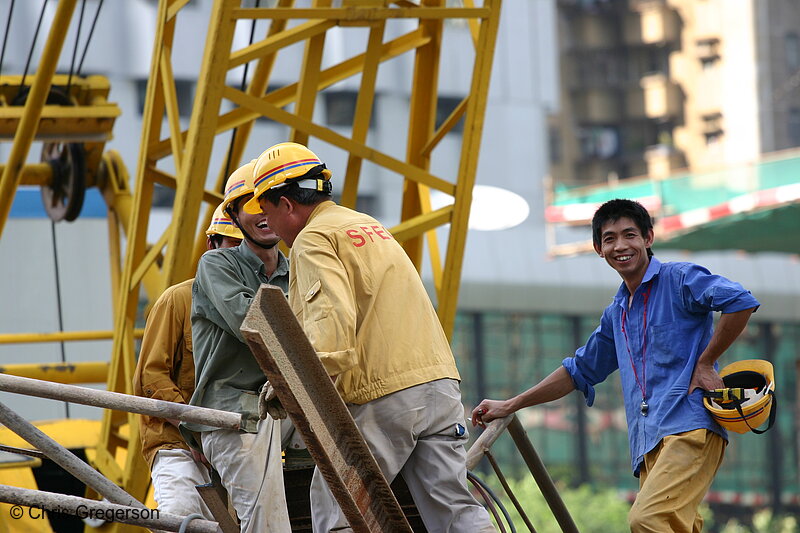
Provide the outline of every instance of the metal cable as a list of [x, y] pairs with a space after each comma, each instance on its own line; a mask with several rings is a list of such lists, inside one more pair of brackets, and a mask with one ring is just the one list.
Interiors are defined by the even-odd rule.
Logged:
[[82, 26], [86, 3], [86, 0], [82, 0], [79, 18], [72, 59], [65, 91], [68, 98], [70, 91], [73, 74], [75, 70], [75, 64], [77, 57], [79, 42]]
[[[496, 503], [503, 515], [510, 528], [511, 533], [517, 533], [516, 529], [506, 508], [497, 496], [488, 485], [473, 473], [467, 470], [467, 476], [469, 480], [473, 482], [476, 486], [480, 486], [485, 491], [486, 491], [491, 498]], [[501, 523], [498, 519], [498, 525]]]
[[186, 516], [181, 523], [179, 529], [179, 533], [185, 533], [191, 521], [197, 519], [206, 519], [203, 515], [197, 513], [193, 513]]
[[30, 48], [21, 80], [18, 94], [18, 96], [24, 86], [26, 77], [29, 69], [35, 47], [41, 27], [48, 0], [44, 0], [34, 34], [33, 40]]
[[520, 515], [521, 518], [528, 528], [531, 533], [537, 533], [524, 510], [509, 485], [499, 466], [489, 450], [485, 450], [484, 455], [486, 456], [499, 479], [504, 489]]
[[82, 54], [81, 59], [78, 65], [77, 71], [77, 75], [80, 76], [85, 58], [89, 48], [89, 45], [92, 39], [98, 18], [104, 2], [104, 0], [99, 0], [98, 6], [91, 26], [84, 50]]
[[468, 479], [472, 482], [474, 487], [484, 501], [488, 510], [494, 518], [496, 524], [499, 528], [499, 533], [507, 533], [494, 502], [489, 494], [482, 485], [470, 476], [469, 470], [467, 474]]
[[[226, 179], [231, 173], [231, 169], [230, 167], [232, 158], [232, 154], [238, 130], [238, 127], [233, 129], [226, 160], [225, 173]], [[246, 83], [249, 66], [249, 62], [244, 64], [242, 80], [240, 86], [240, 90], [243, 91], [246, 89]], [[256, 23], [256, 19], [253, 19], [251, 26], [249, 41], [249, 45], [253, 45]], [[256, 0], [254, 8], [260, 8], [260, 0]], [[224, 193], [225, 181], [224, 179], [223, 184], [223, 188], [222, 192]]]
[[[57, 315], [59, 330], [60, 332], [64, 332], [63, 323], [62, 302], [60, 286], [60, 282], [59, 263], [57, 249], [57, 241], [56, 237], [55, 222], [51, 220], [51, 228], [53, 255], [54, 261], [55, 284], [57, 303]], [[61, 362], [66, 364], [65, 343], [62, 339], [60, 343]], [[65, 408], [65, 417], [70, 419], [70, 405], [68, 402], [64, 402]]]
[[7, 22], [3, 40], [2, 49], [0, 52], [0, 73], [2, 73], [2, 69], [7, 42], [10, 31], [10, 26], [12, 18], [14, 8], [15, 4], [15, 0], [11, 0]]

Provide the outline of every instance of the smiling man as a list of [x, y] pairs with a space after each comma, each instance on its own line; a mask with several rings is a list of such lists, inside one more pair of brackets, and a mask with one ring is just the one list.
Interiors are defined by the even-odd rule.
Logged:
[[[716, 370], [716, 361], [743, 330], [759, 302], [739, 284], [713, 274], [701, 266], [686, 262], [661, 262], [652, 255], [653, 227], [649, 213], [637, 202], [619, 199], [606, 202], [595, 213], [592, 224], [594, 250], [623, 278], [619, 290], [587, 342], [550, 375], [525, 392], [504, 401], [484, 400], [472, 411], [472, 425], [484, 425], [494, 419], [504, 417], [519, 409], [556, 400], [576, 389], [583, 393], [590, 407], [595, 399], [594, 386], [619, 369], [628, 426], [633, 473], [639, 478], [640, 490], [628, 517], [632, 532], [700, 532], [704, 523], [697, 510], [722, 461], [727, 435], [703, 406], [703, 391], [725, 387]], [[716, 328], [712, 328], [714, 311], [723, 313]]]
[[245, 237], [239, 247], [208, 251], [199, 260], [192, 296], [192, 336], [195, 350], [196, 388], [189, 404], [239, 413], [243, 415], [244, 426], [241, 431], [220, 429], [198, 424], [183, 423], [180, 428], [187, 440], [200, 445], [209, 462], [218, 472], [239, 518], [242, 532], [266, 532], [289, 533], [291, 529], [286, 505], [281, 458], [281, 423], [268, 417], [260, 421], [258, 405], [260, 389], [266, 378], [244, 341], [239, 328], [260, 285], [266, 283], [288, 290], [288, 261], [276, 246], [281, 239], [267, 226], [265, 215], [246, 213], [242, 207], [253, 195], [252, 176], [254, 165], [253, 160], [234, 172], [227, 181], [222, 208]]

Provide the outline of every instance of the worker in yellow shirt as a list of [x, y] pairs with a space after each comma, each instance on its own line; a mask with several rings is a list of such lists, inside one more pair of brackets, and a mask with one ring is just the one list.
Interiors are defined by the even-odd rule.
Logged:
[[[289, 303], [354, 419], [388, 481], [403, 475], [428, 532], [473, 533], [495, 532], [486, 511], [470, 493], [466, 485], [465, 446], [468, 439], [459, 385], [460, 378], [449, 344], [416, 269], [389, 231], [375, 219], [331, 202], [331, 173], [308, 147], [295, 143], [282, 143], [265, 150], [254, 164], [254, 197], [244, 205], [245, 212], [266, 214], [268, 226], [290, 246]], [[313, 531], [319, 533], [352, 531], [318, 470], [314, 474], [310, 493]]]
[[[134, 395], [187, 404], [195, 388], [195, 371], [192, 347], [191, 324], [192, 278], [166, 289], [153, 305], [147, 319], [139, 357], [134, 377]], [[195, 485], [210, 483], [209, 472], [198, 452], [190, 449], [181, 436], [177, 427], [179, 421], [141, 415], [140, 434], [143, 455], [150, 466], [155, 498], [161, 511], [184, 516], [197, 513], [210, 520], [214, 519], [195, 489]], [[207, 249], [237, 247], [244, 236], [218, 206], [207, 232]]]

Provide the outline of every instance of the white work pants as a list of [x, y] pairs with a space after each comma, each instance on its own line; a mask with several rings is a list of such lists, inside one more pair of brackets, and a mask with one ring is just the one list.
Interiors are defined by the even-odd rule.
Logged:
[[191, 514], [200, 514], [209, 520], [214, 520], [213, 516], [196, 490], [194, 486], [210, 483], [211, 479], [207, 467], [195, 461], [188, 450], [180, 449], [163, 449], [157, 451], [154, 460], [151, 471], [151, 475], [154, 491], [154, 496], [160, 511], [182, 516], [187, 516]]
[[291, 533], [285, 497], [281, 456], [281, 424], [269, 417], [259, 422], [258, 433], [248, 433], [223, 429], [201, 433], [202, 445], [206, 457], [219, 474], [240, 520], [241, 533]]
[[[398, 474], [403, 476], [429, 533], [484, 533], [496, 531], [485, 509], [476, 501], [467, 488], [465, 444], [468, 438], [458, 381], [450, 379], [442, 379], [405, 389], [361, 405], [348, 404], [348, 408], [388, 482], [392, 482]], [[351, 532], [347, 522], [320, 472], [316, 468], [312, 481], [310, 493], [313, 533]]]

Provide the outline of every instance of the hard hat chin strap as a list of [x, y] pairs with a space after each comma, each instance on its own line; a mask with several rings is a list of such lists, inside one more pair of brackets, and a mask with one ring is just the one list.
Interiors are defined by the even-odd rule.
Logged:
[[749, 423], [746, 416], [743, 411], [742, 406], [743, 401], [747, 399], [744, 396], [744, 390], [740, 388], [732, 388], [728, 389], [718, 389], [710, 391], [704, 391], [703, 395], [711, 399], [720, 400], [724, 403], [728, 403], [732, 404], [742, 420], [753, 433], [762, 434], [769, 430], [773, 425], [776, 418], [777, 408], [777, 398], [772, 390], [767, 391], [771, 398], [771, 407], [767, 427], [762, 430], [752, 427]]
[[277, 242], [269, 244], [263, 244], [257, 241], [251, 236], [249, 235], [239, 222], [238, 218], [231, 208], [228, 205], [227, 213], [230, 217], [232, 221], [241, 232], [244, 238], [255, 245], [263, 249], [271, 249], [275, 247], [279, 243]]

